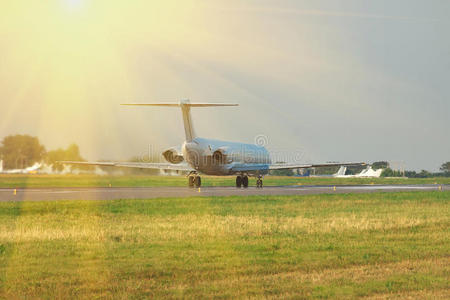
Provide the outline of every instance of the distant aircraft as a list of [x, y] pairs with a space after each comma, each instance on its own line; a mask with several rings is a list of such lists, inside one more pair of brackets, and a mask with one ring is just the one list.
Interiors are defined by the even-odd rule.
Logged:
[[315, 175], [310, 176], [313, 177], [334, 177], [338, 178], [339, 177], [344, 177], [349, 175], [345, 175], [347, 168], [347, 166], [341, 166], [337, 172], [333, 174], [327, 175], [329, 174]]
[[365, 169], [360, 172], [360, 173], [353, 175], [345, 175], [347, 168], [346, 166], [341, 166], [339, 170], [334, 174], [330, 175], [314, 175], [311, 177], [325, 177], [346, 178], [376, 178], [380, 177], [383, 170], [384, 169], [373, 170], [371, 165], [370, 167], [370, 165]]
[[32, 174], [37, 173], [37, 171], [41, 168], [41, 164], [40, 163], [36, 163], [32, 166], [27, 168], [21, 169], [17, 169], [3, 170], [3, 161], [0, 161], [0, 173], [7, 174]]
[[368, 166], [367, 168], [363, 170], [358, 174], [354, 175], [354, 177], [367, 177], [376, 178], [380, 177], [384, 169], [379, 168], [381, 169], [374, 170], [373, 171], [372, 166]]
[[337, 173], [333, 175], [336, 177], [345, 176], [346, 170], [347, 172], [347, 167], [345, 166], [341, 166], [337, 172]]
[[261, 188], [263, 184], [262, 176], [266, 174], [271, 170], [292, 169], [300, 169], [317, 167], [365, 165], [365, 163], [342, 163], [308, 164], [272, 164], [268, 152], [265, 147], [252, 144], [248, 144], [215, 140], [197, 137], [194, 131], [190, 110], [193, 107], [211, 107], [238, 106], [238, 104], [212, 103], [192, 103], [188, 100], [183, 100], [178, 103], [139, 103], [123, 104], [121, 105], [141, 106], [181, 107], [185, 134], [185, 142], [179, 147], [169, 148], [162, 153], [163, 157], [170, 163], [108, 162], [84, 162], [64, 161], [61, 163], [72, 164], [107, 166], [139, 168], [159, 169], [183, 171], [189, 172], [188, 179], [188, 187], [201, 187], [201, 179], [200, 174], [215, 175], [225, 176], [226, 175], [236, 175], [236, 187], [248, 187], [249, 183], [248, 177], [252, 176], [256, 177], [256, 186]]

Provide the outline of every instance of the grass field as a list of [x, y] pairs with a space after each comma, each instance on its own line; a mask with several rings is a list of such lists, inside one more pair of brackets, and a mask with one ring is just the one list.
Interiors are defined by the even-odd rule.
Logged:
[[381, 297], [446, 298], [450, 292], [450, 192], [423, 192], [290, 196], [206, 197], [140, 200], [28, 202], [0, 202], [0, 298], [123, 298], [211, 298], [330, 298]]
[[[8, 175], [2, 174], [0, 177], [0, 188], [49, 187], [106, 187], [110, 184], [115, 187], [143, 187], [166, 186], [187, 186], [187, 179], [183, 176], [108, 176], [84, 175]], [[275, 176], [266, 176], [264, 179], [264, 186], [301, 184], [302, 185], [347, 185], [370, 184], [450, 184], [450, 178], [441, 177], [437, 178], [375, 178], [331, 178], [297, 177]], [[202, 176], [202, 186], [234, 186], [236, 179], [232, 176], [224, 177], [208, 176]], [[254, 178], [250, 178], [250, 185], [256, 185]]]

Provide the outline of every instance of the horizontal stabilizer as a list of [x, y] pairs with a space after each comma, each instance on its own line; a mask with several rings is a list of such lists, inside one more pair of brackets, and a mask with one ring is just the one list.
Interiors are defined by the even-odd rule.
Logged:
[[120, 105], [132, 106], [136, 106], [169, 107], [180, 107], [182, 112], [186, 139], [187, 143], [191, 141], [196, 137], [193, 126], [190, 111], [191, 107], [211, 107], [238, 106], [238, 104], [222, 103], [191, 103], [188, 99], [184, 99], [177, 103], [126, 103]]
[[150, 106], [171, 107], [179, 107], [183, 106], [196, 107], [208, 107], [229, 106], [238, 106], [238, 104], [222, 103], [186, 103], [183, 102], [179, 103], [125, 103], [120, 105], [133, 106]]

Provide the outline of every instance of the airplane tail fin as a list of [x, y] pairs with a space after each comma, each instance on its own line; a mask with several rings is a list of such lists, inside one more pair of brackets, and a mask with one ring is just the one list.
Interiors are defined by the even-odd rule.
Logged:
[[345, 175], [347, 168], [346, 166], [341, 166], [337, 172], [337, 173], [333, 175], [337, 176], [341, 176]]
[[204, 107], [227, 106], [238, 106], [238, 104], [218, 103], [192, 103], [188, 100], [183, 100], [178, 103], [132, 103], [122, 104], [120, 105], [135, 106], [148, 106], [171, 107], [181, 107], [186, 139], [186, 141], [190, 142], [196, 137], [194, 132], [192, 120], [190, 112], [190, 107]]

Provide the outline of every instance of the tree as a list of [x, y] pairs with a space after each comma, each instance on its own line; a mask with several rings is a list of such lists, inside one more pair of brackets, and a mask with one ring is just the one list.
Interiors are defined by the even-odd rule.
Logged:
[[440, 170], [446, 173], [450, 173], [450, 160], [449, 162], [443, 163], [440, 168]]
[[[78, 145], [72, 143], [68, 148], [64, 150], [65, 149], [60, 148], [56, 150], [49, 151], [46, 156], [46, 163], [52, 166], [52, 171], [62, 171], [64, 168], [63, 164], [59, 163], [59, 161], [83, 161], [85, 160], [81, 157]], [[75, 168], [86, 169], [92, 169], [92, 166], [78, 166]]]
[[425, 170], [421, 170], [421, 172], [417, 174], [417, 177], [420, 178], [427, 178], [432, 177], [432, 174], [429, 172]]
[[393, 170], [389, 168], [387, 168], [383, 170], [380, 176], [383, 177], [392, 177], [393, 175]]
[[379, 162], [374, 162], [372, 163], [372, 167], [374, 170], [381, 169], [385, 169], [389, 167], [389, 163], [386, 161], [377, 161]]
[[384, 168], [380, 176], [383, 177], [402, 177], [403, 175], [403, 173], [402, 172], [397, 170], [393, 170], [390, 168]]
[[3, 161], [3, 165], [5, 169], [22, 169], [33, 165], [34, 163], [39, 162], [44, 158], [46, 152], [45, 147], [41, 145], [37, 137], [33, 137], [29, 135], [11, 135], [4, 138], [1, 145], [0, 150], [0, 155]]

